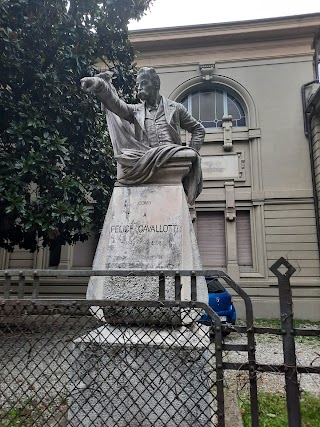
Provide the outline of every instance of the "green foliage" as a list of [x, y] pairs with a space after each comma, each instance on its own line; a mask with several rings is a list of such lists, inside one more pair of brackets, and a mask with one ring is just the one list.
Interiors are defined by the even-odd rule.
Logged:
[[[279, 394], [264, 393], [260, 392], [259, 395], [259, 403], [260, 413], [259, 422], [261, 427], [287, 427], [288, 425], [287, 409], [286, 404], [286, 396]], [[302, 423], [302, 427], [316, 427], [320, 426], [320, 397], [307, 393], [303, 393], [300, 403]], [[243, 399], [240, 404], [244, 425], [244, 427], [251, 427], [250, 405], [248, 399]]]
[[[52, 246], [86, 239], [88, 227], [92, 225], [99, 230], [109, 200], [115, 172], [105, 121], [98, 104], [92, 96], [84, 94], [80, 89], [80, 78], [96, 74], [93, 64], [98, 60], [103, 61], [114, 74], [114, 84], [124, 97], [130, 98], [134, 84], [133, 50], [128, 38], [127, 24], [130, 18], [140, 18], [152, 0], [1, 0], [0, 7], [0, 217], [0, 246], [10, 250], [16, 245], [32, 251], [36, 250], [39, 244]], [[90, 210], [88, 206], [93, 198], [96, 202]]]
[[8, 410], [2, 409], [0, 416], [0, 427], [13, 427], [17, 426], [26, 427], [33, 427], [42, 424], [44, 420], [53, 419], [57, 421], [53, 425], [59, 425], [58, 420], [62, 421], [66, 418], [67, 406], [65, 398], [60, 399], [60, 402], [54, 402], [49, 400], [39, 401], [29, 398], [18, 405]]

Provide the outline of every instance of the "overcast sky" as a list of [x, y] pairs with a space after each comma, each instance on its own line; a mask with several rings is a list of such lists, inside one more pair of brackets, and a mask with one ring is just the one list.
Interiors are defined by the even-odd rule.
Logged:
[[155, 0], [147, 14], [139, 21], [132, 21], [129, 25], [129, 30], [152, 28], [212, 23], [247, 20], [283, 16], [320, 12], [320, 0], [219, 0]]

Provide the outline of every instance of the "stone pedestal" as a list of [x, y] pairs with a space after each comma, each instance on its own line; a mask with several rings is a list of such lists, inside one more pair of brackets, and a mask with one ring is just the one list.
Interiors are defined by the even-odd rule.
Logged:
[[[211, 365], [208, 354], [209, 334], [205, 327], [197, 326], [196, 320], [200, 317], [199, 310], [194, 309], [187, 312], [178, 308], [151, 307], [147, 310], [140, 310], [132, 305], [127, 307], [91, 308], [94, 315], [107, 324], [76, 340], [74, 344], [71, 386], [68, 417], [68, 427], [201, 427], [210, 427], [214, 426], [212, 389], [210, 379]], [[93, 270], [122, 270], [128, 273], [132, 270], [200, 270], [202, 266], [184, 190], [181, 181], [190, 169], [195, 152], [187, 149], [184, 156], [180, 154], [159, 170], [147, 184], [136, 186], [116, 186], [109, 206], [93, 265]], [[103, 300], [159, 300], [159, 277], [126, 277], [92, 277], [89, 282], [86, 299]], [[197, 301], [208, 302], [207, 286], [204, 277], [197, 277]], [[181, 300], [191, 300], [190, 277], [182, 277]], [[166, 299], [175, 299], [174, 278], [166, 277]]]
[[216, 420], [213, 414], [215, 409], [212, 394], [209, 367], [208, 353], [209, 339], [204, 327], [198, 327], [195, 331], [182, 327], [171, 330], [164, 330], [148, 327], [116, 327], [105, 325], [74, 341], [74, 360], [71, 384], [71, 398], [69, 402], [68, 427], [162, 427], [211, 427], [215, 425]]
[[[167, 185], [149, 184], [137, 186], [123, 187], [119, 186], [114, 189], [97, 249], [93, 265], [94, 270], [116, 269], [127, 270], [133, 269], [144, 270], [152, 269], [185, 270], [202, 269], [200, 257], [185, 195], [182, 185], [176, 184]], [[89, 283], [87, 293], [87, 299], [155, 300], [159, 298], [159, 282], [157, 277], [92, 277]], [[208, 302], [207, 286], [203, 277], [198, 277], [197, 282], [197, 301]], [[190, 278], [183, 277], [181, 294], [183, 300], [190, 300]], [[121, 321], [121, 310], [111, 311], [99, 315], [102, 320], [116, 320]], [[166, 299], [174, 299], [174, 279], [166, 278]], [[160, 321], [159, 313], [165, 312], [159, 309], [146, 322], [153, 324]], [[129, 309], [122, 309], [124, 323], [130, 322]], [[175, 315], [174, 319], [166, 319], [166, 323], [179, 324], [179, 320]], [[137, 318], [132, 318], [133, 324]]]

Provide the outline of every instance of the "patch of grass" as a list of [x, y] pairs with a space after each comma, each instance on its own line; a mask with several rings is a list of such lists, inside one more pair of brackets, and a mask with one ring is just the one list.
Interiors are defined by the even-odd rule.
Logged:
[[1, 416], [0, 427], [15, 426], [13, 427], [20, 426], [24, 426], [28, 427], [33, 425], [34, 418], [38, 418], [41, 413], [38, 407], [38, 403], [32, 399], [28, 399], [23, 403], [18, 406], [16, 406], [7, 411], [2, 413]]
[[[253, 324], [257, 327], [265, 327], [280, 328], [281, 324], [280, 319], [255, 319]], [[316, 329], [320, 329], [320, 322], [315, 322], [307, 320], [295, 319], [294, 320], [294, 327], [297, 328]]]
[[[279, 319], [254, 319], [254, 327], [281, 329], [281, 323]], [[320, 322], [312, 322], [312, 321], [296, 319], [294, 322], [294, 327], [298, 329], [307, 329], [320, 330]], [[319, 337], [315, 336], [296, 336], [294, 340], [298, 343], [311, 343], [309, 344], [319, 343]], [[270, 340], [274, 341], [281, 340], [281, 335], [265, 334], [256, 334], [256, 339], [260, 341], [263, 340]], [[245, 322], [242, 318], [237, 321], [237, 326], [245, 326]]]
[[[286, 396], [279, 394], [265, 393], [259, 392], [260, 427], [287, 427], [288, 423], [286, 401]], [[320, 396], [315, 396], [309, 393], [303, 393], [300, 402], [302, 423], [302, 427], [320, 427]], [[251, 427], [251, 420], [249, 399], [243, 398], [240, 403], [240, 405], [244, 426], [245, 427]]]
[[280, 328], [281, 327], [281, 323], [279, 319], [255, 319], [254, 322], [254, 326], [259, 327]]
[[300, 405], [301, 409], [302, 421], [302, 427], [313, 427], [320, 426], [320, 396], [315, 396], [308, 393], [304, 393], [301, 399]]
[[3, 410], [0, 414], [0, 427], [29, 427], [42, 426], [44, 422], [50, 418], [54, 414], [58, 414], [58, 418], [62, 416], [66, 411], [66, 400], [64, 397], [59, 405], [52, 403], [50, 404], [42, 402], [38, 402], [34, 399], [29, 399], [19, 405], [11, 408], [6, 411]]
[[297, 328], [308, 328], [313, 329], [315, 328], [320, 329], [320, 322], [318, 321], [316, 322], [305, 320], [294, 319], [294, 326]]

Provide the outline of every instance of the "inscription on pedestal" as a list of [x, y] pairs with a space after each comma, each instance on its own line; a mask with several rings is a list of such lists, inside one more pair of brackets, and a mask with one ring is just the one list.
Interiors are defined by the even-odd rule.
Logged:
[[129, 187], [113, 194], [115, 199], [112, 204], [111, 218], [108, 229], [109, 250], [107, 256], [106, 268], [161, 268], [165, 269], [180, 268], [182, 229], [181, 216], [176, 207], [181, 198], [181, 192], [175, 187], [167, 187], [165, 191], [161, 191], [157, 188], [153, 189], [149, 188], [146, 198], [145, 187], [138, 190]]
[[137, 234], [146, 233], [168, 233], [174, 232], [172, 233], [177, 233], [180, 227], [176, 224], [152, 225], [132, 224], [122, 225], [117, 224], [119, 225], [112, 225], [110, 228], [110, 233], [133, 233]]

